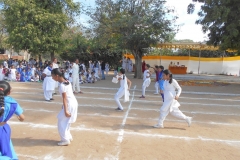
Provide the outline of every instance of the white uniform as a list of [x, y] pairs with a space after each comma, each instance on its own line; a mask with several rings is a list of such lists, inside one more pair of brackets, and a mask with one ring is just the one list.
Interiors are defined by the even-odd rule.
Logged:
[[5, 75], [3, 73], [3, 68], [0, 68], [0, 81], [2, 81], [3, 80]]
[[[76, 92], [80, 92], [79, 77], [79, 65], [75, 63], [73, 63], [72, 70], [72, 79], [73, 87], [72, 85], [73, 91], [73, 92], [78, 91]], [[75, 90], [75, 86], [77, 89], [78, 90]]]
[[57, 82], [53, 80], [51, 74], [51, 69], [48, 67], [46, 67], [43, 72], [45, 75], [46, 73], [46, 77], [44, 78], [43, 85], [44, 94], [45, 100], [50, 100], [52, 98], [52, 94], [55, 88], [55, 83]]
[[67, 99], [67, 103], [68, 111], [71, 115], [71, 117], [66, 117], [65, 114], [64, 110], [64, 106], [62, 106], [62, 110], [59, 113], [57, 117], [58, 119], [58, 131], [62, 142], [70, 142], [71, 139], [72, 141], [72, 136], [70, 132], [70, 125], [75, 122], [77, 118], [78, 104], [78, 103], [73, 93], [71, 83], [70, 83], [67, 85], [63, 83], [62, 82], [59, 86], [59, 92], [62, 96], [63, 93], [66, 93]]
[[122, 68], [126, 70], [127, 68], [127, 59], [125, 57], [122, 62]]
[[9, 80], [12, 81], [16, 81], [16, 69], [14, 68], [15, 69], [10, 69]]
[[[58, 68], [59, 68], [58, 64], [57, 63], [53, 63], [53, 68], [52, 66], [53, 69]], [[58, 88], [59, 81], [58, 83], [56, 80], [55, 84], [55, 88], [57, 88]], [[54, 88], [54, 93], [55, 91], [55, 90]]]
[[132, 59], [128, 60], [128, 72], [132, 72], [132, 60], [130, 60]]
[[109, 69], [109, 64], [105, 64], [105, 67], [106, 75], [108, 75]]
[[[164, 101], [162, 106], [160, 109], [160, 116], [158, 122], [159, 125], [163, 126], [163, 122], [168, 114], [169, 114], [169, 112], [175, 117], [181, 119], [186, 120], [188, 117], [183, 114], [179, 109], [178, 107], [180, 106], [179, 102], [176, 100], [175, 99], [176, 95], [179, 97], [181, 93], [182, 90], [178, 83], [175, 79], [173, 79], [171, 84], [170, 85], [169, 81], [164, 81], [164, 85], [163, 83], [164, 89]], [[177, 92], [176, 94], [176, 90], [177, 88]]]
[[[123, 108], [119, 100], [123, 95], [125, 95], [124, 99], [124, 103], [125, 102], [129, 101], [129, 94], [130, 96], [128, 89], [127, 81], [127, 77], [124, 75], [119, 76], [121, 77], [116, 76], [118, 77], [116, 78], [121, 78], [120, 83], [120, 87], [117, 93], [116, 93], [114, 98], [118, 106], [118, 109], [119, 107], [122, 111], [123, 109]], [[124, 78], [123, 80], [123, 76], [125, 76]]]
[[148, 87], [150, 85], [151, 81], [150, 77], [149, 70], [145, 70], [144, 72], [143, 79], [142, 92], [142, 96], [145, 96], [145, 91], [147, 86]]

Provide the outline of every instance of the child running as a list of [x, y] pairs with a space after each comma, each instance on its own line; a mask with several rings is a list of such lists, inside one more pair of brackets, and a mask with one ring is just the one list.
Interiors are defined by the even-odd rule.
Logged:
[[8, 82], [4, 81], [0, 81], [0, 138], [0, 158], [1, 160], [7, 157], [9, 157], [9, 159], [18, 159], [13, 147], [13, 145], [11, 139], [11, 131], [10, 127], [7, 123], [8, 120], [15, 114], [16, 114], [19, 121], [23, 121], [24, 119], [23, 111], [19, 104], [11, 97], [9, 96], [11, 91], [11, 88]]
[[116, 93], [114, 98], [118, 106], [119, 107], [115, 110], [119, 111], [123, 111], [123, 108], [119, 100], [123, 95], [125, 95], [124, 99], [124, 103], [125, 102], [129, 101], [129, 91], [131, 87], [131, 81], [127, 78], [125, 74], [125, 70], [122, 68], [121, 68], [117, 76], [116, 77], [120, 82], [120, 87], [117, 93]]
[[142, 92], [142, 96], [139, 98], [145, 98], [145, 92], [146, 88], [150, 85], [151, 81], [150, 76], [151, 78], [151, 72], [149, 71], [150, 65], [148, 64], [146, 65], [145, 66], [145, 70], [143, 75], [143, 79]]
[[70, 125], [76, 121], [77, 117], [78, 103], [73, 93], [71, 83], [67, 81], [64, 77], [63, 73], [57, 68], [54, 68], [51, 73], [54, 80], [60, 83], [59, 88], [59, 92], [62, 96], [63, 102], [62, 110], [60, 112], [57, 117], [58, 119], [58, 131], [61, 138], [61, 141], [57, 144], [60, 146], [65, 146], [70, 144], [70, 140], [71, 142], [73, 140], [72, 136], [70, 132]]
[[[185, 120], [188, 124], [189, 128], [190, 127], [192, 119], [192, 117], [188, 117], [181, 112], [178, 107], [181, 105], [177, 101], [180, 95], [182, 90], [178, 83], [175, 79], [172, 78], [172, 75], [170, 71], [169, 70], [165, 70], [163, 71], [164, 85], [163, 83], [164, 89], [164, 101], [162, 106], [160, 109], [160, 116], [158, 122], [158, 124], [153, 127], [156, 128], [164, 128], [163, 123], [166, 117], [169, 113], [170, 111], [170, 114], [177, 118]], [[177, 94], [176, 92], [177, 89]]]

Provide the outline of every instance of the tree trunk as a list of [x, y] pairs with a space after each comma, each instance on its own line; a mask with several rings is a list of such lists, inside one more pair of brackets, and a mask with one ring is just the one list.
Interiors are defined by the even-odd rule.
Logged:
[[54, 52], [55, 51], [51, 52], [51, 60], [49, 61], [53, 61], [54, 57]]
[[142, 77], [142, 56], [138, 56], [140, 55], [137, 53], [135, 55], [134, 53], [135, 63], [135, 67], [134, 78], [136, 78], [141, 79]]
[[42, 60], [42, 55], [40, 54], [39, 53], [38, 57], [39, 55], [38, 60]]

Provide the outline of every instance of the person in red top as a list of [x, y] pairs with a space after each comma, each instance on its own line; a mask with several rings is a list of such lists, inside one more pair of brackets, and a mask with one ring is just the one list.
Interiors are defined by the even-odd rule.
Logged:
[[145, 66], [146, 64], [144, 60], [142, 63], [142, 72], [143, 74], [145, 70]]

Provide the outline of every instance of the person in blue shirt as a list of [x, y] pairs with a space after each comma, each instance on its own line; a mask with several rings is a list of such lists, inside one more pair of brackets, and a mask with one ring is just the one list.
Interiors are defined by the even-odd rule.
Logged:
[[159, 66], [158, 68], [159, 72], [158, 81], [159, 83], [160, 93], [162, 97], [163, 102], [164, 102], [164, 98], [163, 89], [164, 89], [163, 85], [164, 81], [163, 76], [164, 67], [163, 66]]
[[26, 70], [24, 68], [20, 74], [20, 82], [26, 82]]
[[9, 125], [7, 123], [10, 118], [15, 114], [19, 120], [19, 121], [23, 121], [24, 119], [23, 110], [20, 106], [13, 98], [9, 96], [11, 91], [11, 88], [9, 83], [5, 81], [0, 81], [0, 159], [3, 160], [7, 159], [16, 160], [18, 159], [13, 147], [13, 145], [11, 139], [11, 129]]

